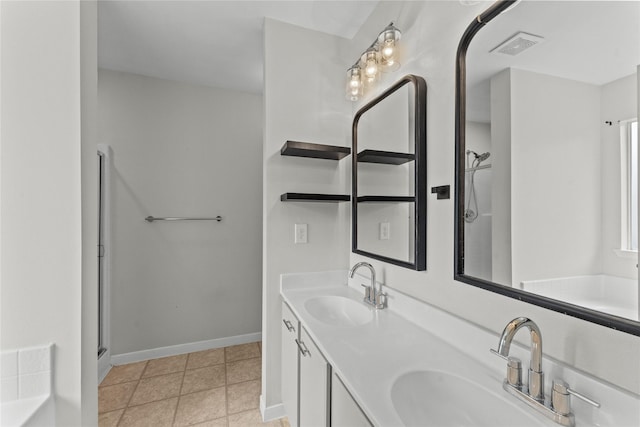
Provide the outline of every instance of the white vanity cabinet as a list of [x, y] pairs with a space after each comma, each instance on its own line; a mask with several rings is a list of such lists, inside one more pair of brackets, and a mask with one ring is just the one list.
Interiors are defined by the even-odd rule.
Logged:
[[337, 375], [332, 374], [332, 368], [288, 305], [284, 302], [282, 306], [281, 373], [282, 401], [291, 427], [368, 427], [372, 425], [351, 396]]
[[291, 427], [329, 427], [330, 382], [331, 367], [288, 306], [283, 302], [282, 307], [282, 322], [281, 329], [282, 333], [281, 348], [281, 389], [283, 404]]
[[331, 372], [331, 368], [317, 347], [302, 326], [299, 341], [300, 359], [299, 382], [299, 418], [300, 426], [309, 427], [329, 427], [329, 414], [330, 402], [329, 385]]
[[298, 382], [299, 360], [299, 352], [297, 342], [299, 339], [299, 321], [286, 304], [282, 303], [281, 348], [281, 390], [283, 403], [289, 422], [292, 427], [298, 427]]
[[371, 427], [372, 425], [352, 397], [338, 376], [334, 373], [332, 377], [331, 388], [331, 427]]

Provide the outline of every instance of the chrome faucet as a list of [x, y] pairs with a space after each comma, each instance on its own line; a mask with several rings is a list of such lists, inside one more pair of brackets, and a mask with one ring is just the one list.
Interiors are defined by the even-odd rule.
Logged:
[[[569, 388], [568, 384], [559, 379], [553, 380], [551, 400], [545, 405], [544, 386], [544, 376], [542, 370], [542, 340], [540, 330], [533, 320], [523, 317], [518, 317], [509, 322], [502, 332], [497, 350], [491, 350], [491, 352], [507, 360], [507, 375], [502, 387], [508, 392], [526, 403], [532, 408], [561, 425], [571, 427], [575, 426], [575, 419], [570, 406], [569, 396], [573, 395], [599, 408], [598, 403]], [[521, 380], [522, 372], [521, 361], [517, 358], [509, 356], [510, 347], [515, 334], [522, 328], [529, 328], [531, 343], [531, 349], [530, 366], [528, 374], [528, 388], [523, 385]]]
[[365, 302], [379, 309], [385, 308], [386, 304], [386, 294], [382, 293], [381, 284], [378, 290], [376, 290], [376, 275], [374, 267], [370, 263], [366, 262], [359, 262], [353, 266], [350, 270], [349, 275], [350, 278], [353, 278], [356, 271], [361, 267], [365, 267], [370, 270], [371, 282], [369, 286], [362, 284], [363, 287], [365, 287], [365, 295], [363, 299]]
[[508, 358], [509, 353], [512, 340], [515, 335], [521, 328], [525, 327], [529, 329], [531, 340], [531, 349], [530, 366], [528, 374], [529, 383], [528, 384], [528, 392], [531, 397], [540, 402], [544, 402], [544, 376], [542, 370], [542, 340], [540, 331], [537, 325], [530, 319], [523, 317], [519, 317], [508, 323], [502, 333], [498, 347], [497, 353], [504, 358]]

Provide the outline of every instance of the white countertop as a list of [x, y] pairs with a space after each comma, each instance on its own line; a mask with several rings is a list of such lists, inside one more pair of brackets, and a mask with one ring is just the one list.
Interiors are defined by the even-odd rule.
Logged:
[[[508, 420], [513, 425], [530, 425], [553, 426], [558, 425], [533, 411], [524, 404], [506, 393], [502, 388], [505, 366], [504, 360], [494, 361], [487, 350], [498, 342], [497, 336], [479, 328], [474, 330], [472, 325], [428, 305], [389, 289], [385, 288], [390, 297], [389, 309], [376, 310], [362, 302], [363, 292], [354, 289], [361, 282], [352, 282], [351, 287], [347, 285], [346, 272], [324, 273], [282, 275], [281, 292], [283, 299], [290, 307], [327, 360], [374, 425], [381, 426], [402, 426], [403, 422], [392, 405], [391, 392], [394, 381], [403, 374], [414, 371], [437, 371], [449, 373], [479, 385], [499, 401], [526, 409], [522, 419]], [[313, 298], [329, 295], [347, 297], [371, 309], [372, 321], [358, 326], [335, 326], [316, 319], [305, 307], [305, 302]], [[638, 400], [631, 396], [622, 401], [616, 396], [616, 404], [607, 409], [620, 413], [620, 407], [630, 410], [624, 416], [587, 412], [593, 419], [588, 421], [576, 414], [577, 425], [639, 425]], [[466, 352], [442, 339], [443, 334], [456, 334], [451, 338], [462, 340], [473, 346], [471, 351]], [[591, 390], [591, 396], [602, 403], [604, 396]], [[417, 404], [429, 396], [415, 396]], [[523, 366], [529, 365], [526, 351]]]

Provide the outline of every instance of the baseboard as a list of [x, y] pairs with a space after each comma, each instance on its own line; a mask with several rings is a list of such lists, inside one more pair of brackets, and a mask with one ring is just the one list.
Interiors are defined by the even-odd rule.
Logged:
[[262, 332], [248, 334], [235, 336], [216, 339], [183, 344], [139, 351], [114, 355], [111, 356], [111, 365], [120, 365], [164, 357], [177, 355], [199, 351], [236, 345], [260, 341], [262, 338]]
[[110, 352], [107, 350], [98, 360], [98, 384], [100, 384], [106, 376], [110, 370], [112, 366], [111, 357]]
[[286, 413], [284, 407], [282, 403], [268, 407], [267, 408], [264, 400], [263, 395], [260, 395], [260, 409], [263, 421], [266, 422], [285, 417]]

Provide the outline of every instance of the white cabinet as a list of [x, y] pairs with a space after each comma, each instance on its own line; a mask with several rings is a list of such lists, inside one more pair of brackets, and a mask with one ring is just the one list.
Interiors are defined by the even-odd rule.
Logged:
[[367, 427], [371, 426], [367, 419], [337, 376], [332, 374], [332, 369], [318, 348], [287, 304], [282, 304], [281, 374], [282, 400], [291, 427]]
[[299, 352], [297, 342], [299, 338], [299, 321], [284, 302], [282, 305], [281, 368], [281, 391], [283, 403], [289, 422], [292, 427], [298, 427], [298, 382], [299, 360]]
[[330, 366], [303, 327], [301, 328], [299, 344], [300, 354], [299, 387], [299, 418], [300, 426], [307, 427], [329, 427], [329, 410], [330, 400], [329, 387], [331, 370]]
[[334, 373], [332, 377], [331, 388], [331, 427], [371, 427], [372, 425], [352, 397], [338, 376]]

